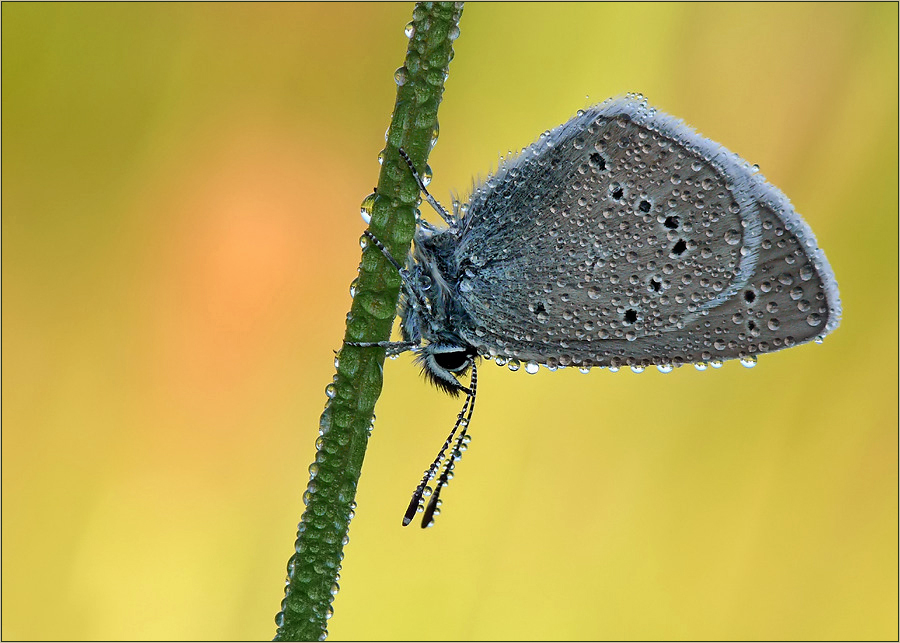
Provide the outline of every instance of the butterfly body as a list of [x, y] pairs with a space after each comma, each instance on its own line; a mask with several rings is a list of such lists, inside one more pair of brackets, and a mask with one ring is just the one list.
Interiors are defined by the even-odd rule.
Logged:
[[[422, 527], [431, 526], [440, 508], [440, 495], [466, 445], [476, 396], [478, 355], [496, 358], [498, 363], [525, 363], [526, 372], [536, 372], [538, 366], [618, 369], [626, 365], [637, 371], [655, 364], [663, 373], [690, 362], [701, 368], [735, 358], [751, 366], [759, 355], [824, 337], [839, 325], [841, 309], [835, 277], [813, 234], [785, 196], [746, 161], [672, 117], [650, 107], [640, 96], [626, 96], [592, 107], [539, 138], [474, 189], [468, 203], [447, 214], [429, 194], [408, 156], [400, 150], [426, 197], [447, 222], [446, 229], [419, 222], [411, 255], [403, 267], [370, 232], [367, 236], [401, 273], [405, 290], [399, 311], [404, 342], [357, 343], [386, 348], [393, 354], [413, 349], [427, 379], [449, 394], [466, 396], [452, 431], [413, 494], [402, 524], [423, 512]], [[429, 485], [444, 464], [433, 493]], [[470, 372], [468, 387], [459, 380]]]

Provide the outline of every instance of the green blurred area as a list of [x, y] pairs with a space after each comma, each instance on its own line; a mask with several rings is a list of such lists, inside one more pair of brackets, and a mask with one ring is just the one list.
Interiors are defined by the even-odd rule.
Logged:
[[[465, 9], [441, 113], [441, 138], [431, 157], [433, 194], [445, 202], [496, 166], [498, 154], [520, 148], [587, 105], [632, 90], [758, 165], [812, 226], [838, 278], [844, 309], [843, 325], [823, 343], [762, 357], [753, 371], [730, 363], [717, 372], [516, 374], [484, 365], [470, 451], [459, 465], [436, 527], [426, 532], [399, 527], [408, 497], [458, 411], [458, 404], [425, 385], [407, 356], [386, 365], [386, 385], [359, 490], [330, 636], [339, 639], [893, 639], [897, 637], [898, 37], [897, 4], [472, 4]], [[2, 7], [3, 639], [271, 639], [321, 411], [359, 257], [359, 203], [372, 189], [394, 96], [393, 71], [402, 64], [412, 4], [3, 3]]]

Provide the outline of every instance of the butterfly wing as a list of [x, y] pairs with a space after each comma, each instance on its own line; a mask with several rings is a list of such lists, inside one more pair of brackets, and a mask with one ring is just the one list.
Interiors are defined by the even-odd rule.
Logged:
[[475, 189], [462, 219], [462, 229], [454, 255], [458, 271], [459, 303], [466, 313], [458, 333], [483, 352], [552, 365], [605, 366], [671, 364], [746, 357], [808, 341], [832, 331], [839, 322], [840, 304], [833, 274], [809, 227], [796, 214], [787, 199], [737, 156], [672, 117], [648, 107], [640, 98], [624, 97], [594, 107], [544, 135]]

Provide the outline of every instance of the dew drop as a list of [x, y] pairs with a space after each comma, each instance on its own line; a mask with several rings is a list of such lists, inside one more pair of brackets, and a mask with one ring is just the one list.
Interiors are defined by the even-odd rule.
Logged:
[[404, 29], [404, 33], [407, 38], [412, 38], [415, 34], [415, 26], [413, 22], [409, 22]]
[[440, 129], [439, 124], [436, 120], [431, 133], [430, 147], [433, 149], [437, 142], [440, 134]]
[[638, 365], [634, 365], [630, 367], [633, 373], [639, 374], [644, 372], [645, 368], [646, 367]]
[[[360, 214], [366, 224], [370, 223], [373, 210], [376, 198], [376, 194], [373, 192], [363, 199], [360, 208]], [[380, 160], [383, 155], [383, 151], [379, 156]]]
[[514, 372], [519, 370], [520, 366], [520, 362], [518, 360], [514, 359], [510, 359], [507, 365], [507, 366], [509, 370]]
[[328, 398], [334, 398], [336, 394], [336, 389], [335, 384], [331, 383], [327, 385], [325, 389], [325, 393]]
[[526, 373], [530, 374], [534, 374], [538, 372], [539, 366], [537, 362], [530, 360], [525, 365], [525, 369]]
[[757, 362], [757, 356], [748, 356], [740, 359], [740, 363], [746, 368], [752, 368], [756, 366]]
[[406, 83], [408, 74], [406, 66], [401, 66], [395, 71], [394, 75], [394, 79], [397, 85], [402, 86]]
[[702, 362], [698, 362], [694, 363], [694, 368], [698, 371], [702, 371], [700, 372], [707, 370], [709, 366], [709, 363], [704, 361], [700, 361]]
[[657, 370], [661, 373], [670, 373], [673, 371], [674, 367], [672, 364], [657, 364]]

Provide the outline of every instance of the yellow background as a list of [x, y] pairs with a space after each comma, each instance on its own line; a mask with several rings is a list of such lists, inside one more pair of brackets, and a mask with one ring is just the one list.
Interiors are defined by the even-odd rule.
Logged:
[[[388, 363], [330, 631], [333, 639], [892, 639], [897, 631], [898, 43], [897, 4], [470, 4], [464, 13], [440, 117], [441, 138], [432, 156], [433, 193], [443, 202], [495, 166], [499, 153], [521, 147], [591, 103], [632, 90], [758, 165], [809, 221], [837, 274], [845, 312], [842, 326], [823, 343], [762, 357], [754, 370], [730, 362], [720, 371], [548, 373], [530, 376], [483, 364], [471, 449], [458, 467], [435, 529], [401, 528], [400, 519], [412, 489], [443, 440], [459, 406], [421, 380], [408, 355]], [[359, 257], [360, 202], [375, 185], [411, 4], [28, 4], [2, 5], [3, 638], [271, 639], [325, 395]]]

